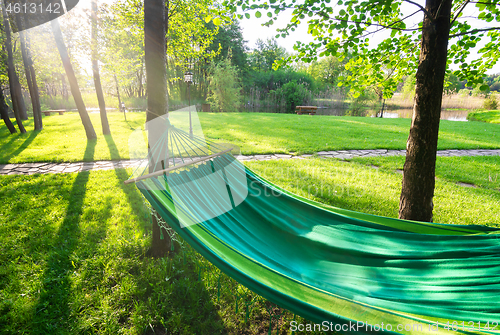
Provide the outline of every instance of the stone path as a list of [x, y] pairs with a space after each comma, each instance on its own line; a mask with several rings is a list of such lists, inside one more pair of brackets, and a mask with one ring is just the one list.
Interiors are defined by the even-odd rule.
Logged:
[[[37, 173], [67, 173], [94, 170], [105, 170], [121, 168], [135, 167], [140, 164], [141, 160], [121, 160], [117, 161], [104, 161], [88, 162], [66, 163], [29, 163], [0, 165], [0, 175], [29, 175]], [[351, 150], [329, 151], [322, 151], [315, 154], [320, 158], [326, 158], [349, 159], [359, 157], [381, 157], [405, 155], [406, 150], [396, 150], [378, 149], [376, 150]], [[500, 156], [500, 149], [478, 149], [476, 150], [446, 150], [438, 151], [437, 156]], [[310, 154], [301, 155], [277, 154], [269, 154], [267, 155], [251, 155], [247, 156], [241, 155], [236, 157], [241, 161], [260, 161], [280, 159], [302, 159], [314, 156]]]

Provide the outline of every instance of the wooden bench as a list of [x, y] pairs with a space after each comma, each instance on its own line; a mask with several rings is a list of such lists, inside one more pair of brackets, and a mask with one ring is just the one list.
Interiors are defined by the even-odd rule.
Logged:
[[59, 115], [63, 115], [66, 110], [45, 110], [47, 111], [42, 111], [42, 113], [46, 116], [50, 116], [52, 112], [55, 113], [59, 113]]
[[296, 113], [299, 115], [305, 114], [314, 115], [316, 114], [317, 106], [296, 106]]

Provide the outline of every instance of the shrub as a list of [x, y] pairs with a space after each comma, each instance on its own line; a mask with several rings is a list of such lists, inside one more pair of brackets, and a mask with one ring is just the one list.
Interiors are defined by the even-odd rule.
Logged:
[[238, 76], [237, 68], [231, 64], [230, 54], [228, 57], [224, 59], [217, 64], [212, 64], [210, 69], [209, 86], [209, 90], [210, 92], [207, 99], [214, 109], [223, 112], [234, 112], [239, 108], [242, 102], [241, 85]]
[[296, 83], [298, 82], [294, 80], [285, 84], [281, 87], [274, 91], [277, 97], [283, 99], [286, 105], [286, 109], [290, 112], [294, 112], [296, 106], [307, 104], [311, 99], [311, 93], [305, 84], [301, 83]]
[[496, 110], [498, 106], [498, 102], [495, 96], [491, 95], [487, 98], [486, 98], [483, 104], [483, 107], [488, 110]]

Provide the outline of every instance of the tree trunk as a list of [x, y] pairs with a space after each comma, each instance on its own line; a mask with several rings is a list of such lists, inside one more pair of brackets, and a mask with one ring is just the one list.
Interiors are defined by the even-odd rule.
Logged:
[[64, 100], [67, 101], [68, 101], [69, 97], [67, 87], [66, 80], [64, 74], [61, 73], [60, 75], [61, 77], [61, 94]]
[[[144, 23], [145, 45], [145, 58], [148, 102], [147, 121], [151, 121], [158, 117], [167, 115], [168, 107], [168, 103], [166, 73], [166, 52], [165, 41], [166, 31], [165, 0], [144, 0]], [[151, 254], [156, 257], [162, 256], [169, 250], [171, 243], [169, 235], [165, 232], [162, 234], [161, 229], [153, 215], [152, 240]], [[149, 143], [151, 149], [156, 143], [160, 135], [149, 128]], [[154, 172], [154, 168], [157, 164], [160, 170], [162, 165], [154, 162], [150, 162], [150, 172]], [[165, 164], [168, 168], [168, 158]], [[165, 236], [163, 241], [161, 235]]]
[[438, 137], [444, 79], [446, 68], [448, 43], [450, 28], [451, 0], [426, 0], [426, 10], [433, 18], [426, 15], [423, 22], [421, 50], [416, 78], [416, 89], [414, 109], [411, 128], [407, 144], [406, 160], [404, 166], [404, 170], [400, 203], [399, 218], [410, 220], [431, 222], [433, 217], [433, 200], [435, 184], [435, 169]]
[[[23, 117], [25, 111], [24, 101], [22, 95], [21, 87], [15, 70], [12, 49], [11, 31], [6, 12], [5, 5], [2, 1], [3, 23], [6, 37], [5, 40], [5, 46], [7, 50], [7, 68], [9, 80], [9, 85], [11, 97], [14, 113], [18, 127], [21, 133], [27, 133], [22, 123]], [[24, 113], [23, 112], [23, 106], [24, 108]]]
[[119, 104], [119, 111], [123, 111], [121, 110], [123, 109], [124, 116], [124, 120], [126, 121], [126, 117], [125, 108], [123, 108], [122, 109], [122, 104], [120, 96], [119, 87], [119, 86], [116, 74], [114, 74], [114, 79], [116, 87], [117, 96]]
[[62, 62], [70, 85], [70, 89], [76, 104], [83, 125], [85, 129], [88, 140], [96, 139], [97, 137], [83, 101], [76, 77], [73, 70], [67, 50], [65, 45], [60, 27], [57, 18], [51, 21], [52, 30], [55, 38], [57, 47], [59, 51]]
[[91, 28], [92, 60], [92, 65], [94, 82], [100, 111], [100, 115], [103, 134], [106, 135], [110, 134], [110, 130], [105, 107], [105, 102], [102, 90], [98, 64], [98, 52], [97, 48], [98, 44], [97, 37], [97, 0], [92, 0], [91, 7]]
[[[27, 82], [32, 104], [34, 123], [34, 130], [42, 130], [43, 128], [42, 117], [38, 87], [36, 79], [36, 74], [34, 70], [33, 63], [31, 55], [29, 39], [27, 32], [23, 30], [23, 26], [22, 21], [28, 18], [21, 19], [19, 15], [16, 15], [16, 19], [19, 31], [19, 35], [21, 44], [21, 50], [24, 66]], [[25, 21], [26, 25], [29, 24]]]
[[11, 134], [13, 134], [17, 132], [15, 128], [8, 115], [9, 109], [8, 105], [6, 104], [3, 92], [3, 89], [0, 85], [0, 112], [1, 118], [2, 118]]

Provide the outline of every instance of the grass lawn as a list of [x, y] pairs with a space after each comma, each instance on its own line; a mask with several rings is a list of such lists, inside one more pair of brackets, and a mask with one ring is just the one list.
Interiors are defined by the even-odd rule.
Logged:
[[146, 256], [150, 243], [150, 220], [135, 185], [122, 185], [129, 172], [121, 169], [114, 171], [98, 171], [67, 174], [0, 177], [0, 191], [2, 195], [0, 210], [0, 334], [187, 334], [260, 334], [266, 331], [268, 318], [264, 303], [252, 311], [253, 323], [245, 322], [245, 309], [241, 306], [239, 315], [234, 312], [234, 295], [246, 291], [227, 277], [220, 280], [224, 288], [218, 301], [217, 290], [207, 284], [214, 278], [210, 272], [199, 270], [209, 265], [200, 256], [178, 253], [170, 258], [156, 259]]
[[[403, 167], [404, 157], [382, 157], [378, 158], [355, 159], [351, 162], [328, 159], [282, 160], [245, 162], [246, 164], [264, 177], [295, 193], [336, 207], [389, 217], [397, 217], [401, 189], [402, 175], [395, 170]], [[439, 157], [437, 163], [437, 177], [434, 201], [434, 222], [457, 224], [475, 224], [500, 226], [500, 156], [488, 157]], [[460, 182], [474, 183], [477, 187], [460, 186]], [[373, 165], [380, 167], [375, 169]]]
[[[222, 293], [219, 301], [214, 285], [208, 284], [213, 277], [208, 271], [198, 271], [207, 264], [193, 255], [179, 253], [170, 258], [154, 259], [147, 256], [150, 240], [150, 222], [135, 185], [122, 185], [130, 171], [120, 169], [113, 171], [97, 171], [67, 174], [0, 177], [0, 191], [2, 198], [0, 209], [0, 334], [71, 334], [88, 333], [113, 334], [266, 334], [269, 317], [263, 303], [257, 303], [251, 310], [250, 321], [245, 323], [245, 310], [241, 301], [237, 314], [235, 295], [241, 298], [246, 294], [242, 287], [224, 278], [221, 286], [230, 288]], [[254, 170], [271, 181], [296, 193], [335, 206], [390, 217], [397, 217], [401, 176], [393, 171], [402, 166], [399, 157], [359, 159], [352, 162], [314, 158], [302, 160], [286, 160], [246, 163]], [[438, 159], [438, 175], [435, 200], [435, 222], [447, 223], [500, 225], [499, 157], [481, 157], [455, 158], [443, 157]], [[478, 187], [474, 188], [457, 185], [459, 181], [474, 182]], [[198, 282], [199, 274], [204, 280]]]
[[486, 111], [469, 113], [467, 117], [468, 121], [479, 121], [498, 124], [500, 123], [500, 111], [496, 110], [498, 111]]
[[[411, 120], [407, 119], [387, 119], [359, 117], [313, 116], [286, 114], [244, 113], [199, 113], [200, 122], [206, 137], [223, 142], [229, 142], [239, 146], [243, 154], [284, 153], [312, 153], [325, 150], [358, 149], [405, 149]], [[89, 114], [98, 135], [98, 140], [87, 143], [83, 127], [77, 113], [66, 113], [62, 116], [56, 115], [43, 117], [44, 131], [10, 135], [4, 124], [0, 125], [0, 163], [39, 162], [67, 162], [118, 159], [129, 159], [128, 139], [133, 130], [144, 125], [145, 113], [128, 113], [126, 123], [120, 113], [108, 113], [112, 136], [103, 136], [100, 127], [99, 113]], [[442, 120], [440, 128], [439, 149], [457, 149], [500, 148], [500, 132], [496, 124], [472, 122], [457, 122]], [[187, 129], [187, 113], [172, 113], [172, 124]], [[32, 119], [25, 123], [27, 129], [33, 129]], [[93, 147], [91, 156], [88, 150], [89, 146]]]

